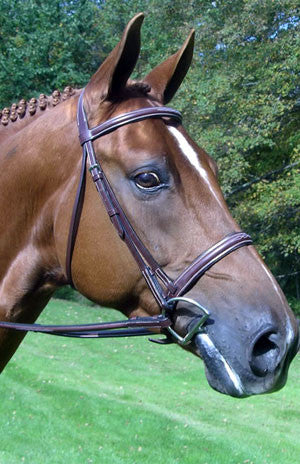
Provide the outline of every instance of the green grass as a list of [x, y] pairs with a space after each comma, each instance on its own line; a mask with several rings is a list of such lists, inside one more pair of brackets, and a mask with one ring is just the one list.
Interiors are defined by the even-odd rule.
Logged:
[[[29, 334], [1, 376], [0, 431], [0, 464], [28, 463], [33, 464], [81, 464], [86, 463], [119, 464], [149, 463], [162, 464], [245, 464], [299, 464], [300, 450], [300, 361], [299, 356], [291, 367], [288, 385], [279, 393], [239, 400], [215, 393], [207, 384], [201, 361], [175, 346], [162, 346], [151, 344], [145, 339], [93, 340], [73, 340], [39, 334]], [[112, 318], [111, 311], [53, 299], [39, 320], [44, 323], [89, 322]], [[115, 320], [121, 317], [116, 313], [112, 313]]]

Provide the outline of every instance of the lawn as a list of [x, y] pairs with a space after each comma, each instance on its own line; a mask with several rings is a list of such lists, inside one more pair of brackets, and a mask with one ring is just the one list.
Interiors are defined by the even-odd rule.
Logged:
[[[0, 425], [1, 429], [0, 464], [28, 463], [33, 464], [81, 464], [86, 463], [119, 464], [149, 463], [162, 464], [244, 464], [300, 464], [300, 357], [291, 366], [288, 384], [282, 391], [274, 394], [238, 400], [216, 393], [208, 386], [201, 361], [175, 346], [161, 346], [149, 343], [146, 338], [110, 340], [75, 340], [39, 334], [29, 334], [1, 376]], [[51, 323], [66, 323], [93, 322], [112, 319], [111, 311], [59, 300], [52, 300], [38, 322]], [[118, 313], [113, 312], [113, 318], [120, 319]]]

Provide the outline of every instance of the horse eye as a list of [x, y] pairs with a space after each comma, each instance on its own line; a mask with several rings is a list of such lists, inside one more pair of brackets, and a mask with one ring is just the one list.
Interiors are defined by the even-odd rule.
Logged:
[[149, 189], [157, 187], [161, 184], [160, 180], [157, 174], [153, 172], [144, 172], [139, 174], [134, 177], [134, 180], [137, 186], [142, 189]]

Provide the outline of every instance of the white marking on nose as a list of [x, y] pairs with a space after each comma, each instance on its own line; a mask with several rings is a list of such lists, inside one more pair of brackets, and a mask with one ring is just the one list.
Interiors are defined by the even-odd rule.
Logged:
[[208, 334], [204, 333], [200, 333], [196, 335], [202, 340], [202, 342], [206, 347], [206, 351], [209, 357], [213, 359], [218, 359], [223, 365], [227, 373], [227, 374], [235, 388], [242, 396], [245, 392], [240, 378], [238, 375], [231, 367], [220, 352], [216, 347], [211, 339]]

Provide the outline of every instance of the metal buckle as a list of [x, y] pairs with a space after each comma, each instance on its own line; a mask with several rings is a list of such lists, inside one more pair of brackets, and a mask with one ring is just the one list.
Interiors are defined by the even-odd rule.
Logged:
[[[199, 303], [191, 298], [185, 297], [175, 297], [168, 300], [168, 305], [171, 303], [176, 303], [170, 309], [175, 310], [176, 305], [179, 301], [183, 301], [193, 305], [197, 307], [203, 314], [199, 321], [195, 323], [191, 329], [185, 336], [186, 337], [181, 337], [177, 332], [170, 327], [167, 327], [167, 329], [170, 333], [182, 347], [190, 343], [194, 335], [199, 332], [201, 328], [204, 324], [210, 315], [210, 312]], [[165, 310], [163, 310], [162, 314], [165, 314]]]

